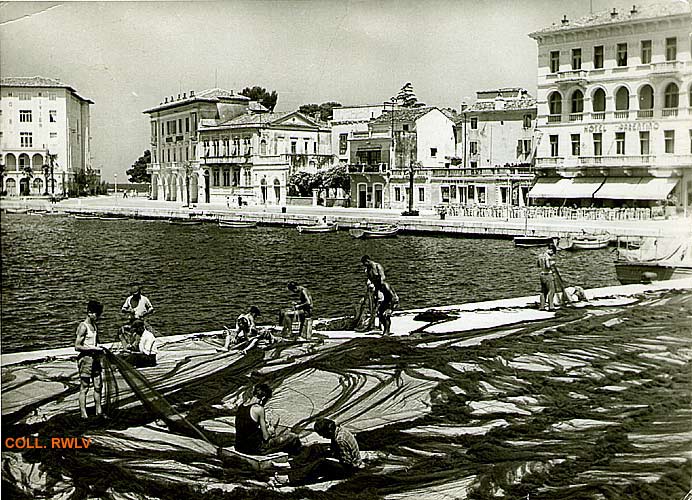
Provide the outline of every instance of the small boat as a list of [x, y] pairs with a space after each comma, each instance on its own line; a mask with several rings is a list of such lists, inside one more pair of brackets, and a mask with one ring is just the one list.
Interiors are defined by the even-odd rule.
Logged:
[[547, 246], [551, 244], [555, 244], [556, 237], [544, 236], [515, 236], [513, 239], [515, 247], [526, 247]]
[[574, 250], [599, 249], [606, 248], [610, 242], [610, 233], [601, 233], [599, 234], [584, 234], [578, 237], [571, 238], [572, 243], [570, 248]]
[[27, 209], [6, 209], [5, 212], [7, 214], [26, 214], [30, 211]]
[[257, 222], [253, 221], [231, 220], [221, 220], [217, 221], [220, 228], [257, 228]]
[[349, 230], [349, 234], [354, 238], [358, 239], [385, 238], [396, 237], [399, 229], [396, 225], [382, 225], [380, 226], [375, 226], [364, 228], [354, 228]]
[[338, 230], [338, 224], [334, 223], [335, 224], [320, 224], [305, 226], [297, 226], [298, 232], [303, 233], [323, 233], [334, 232]]
[[618, 238], [618, 253], [615, 268], [617, 279], [622, 284], [647, 283], [651, 282], [677, 279], [692, 278], [692, 240], [687, 241], [674, 238], [670, 239], [664, 238], [645, 238], [639, 248], [633, 249], [627, 245], [628, 241], [623, 242]]
[[203, 221], [199, 220], [179, 219], [169, 219], [168, 222], [169, 224], [178, 225], [188, 226], [197, 225], [201, 225]]
[[94, 219], [98, 219], [100, 218], [98, 215], [92, 214], [77, 213], [72, 215], [74, 218], [80, 220]]
[[100, 216], [99, 219], [102, 220], [110, 221], [117, 220], [127, 220], [128, 218], [127, 216], [117, 215], [107, 215], [103, 216]]

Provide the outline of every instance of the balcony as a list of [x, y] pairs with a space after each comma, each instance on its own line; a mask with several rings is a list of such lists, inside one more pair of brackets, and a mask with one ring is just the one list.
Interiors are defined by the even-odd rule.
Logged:
[[592, 112], [591, 114], [591, 118], [594, 120], [605, 120], [605, 112]]
[[386, 173], [388, 170], [388, 163], [378, 163], [376, 164], [351, 164], [347, 165], [347, 173], [350, 174], [375, 173]]
[[675, 75], [682, 71], [684, 64], [682, 61], [665, 61], [663, 62], [655, 63], [651, 64], [651, 68], [650, 73], [654, 76], [664, 76]]
[[536, 164], [536, 169], [555, 169], [564, 162], [564, 157], [546, 157], [542, 158], [536, 158], [535, 162]]
[[562, 120], [562, 118], [560, 114], [550, 114], [552, 115], [548, 115], [548, 123], [560, 123]]
[[557, 84], [586, 84], [588, 72], [585, 70], [578, 69], [580, 70], [576, 70], [560, 71], [557, 75]]
[[638, 110], [637, 113], [637, 118], [652, 118], [653, 116], [653, 109], [645, 109], [643, 110]]
[[614, 114], [614, 118], [617, 119], [628, 119], [629, 117], [629, 110], [626, 110], [622, 111], [615, 111]]
[[473, 168], [456, 168], [432, 169], [432, 178], [459, 178], [478, 177], [510, 179], [511, 178], [533, 178], [533, 168], [528, 164], [512, 164], [514, 165]]
[[676, 108], [664, 108], [662, 111], [662, 117], [677, 117], [678, 115], [678, 109]]
[[583, 113], [579, 112], [580, 113], [570, 113], [569, 116], [569, 121], [572, 122], [579, 121], [583, 121]]

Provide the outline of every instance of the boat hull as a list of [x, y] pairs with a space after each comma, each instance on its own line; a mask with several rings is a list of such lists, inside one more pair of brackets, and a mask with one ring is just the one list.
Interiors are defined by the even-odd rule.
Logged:
[[303, 233], [309, 234], [326, 233], [335, 232], [338, 228], [337, 224], [330, 225], [326, 225], [304, 226], [298, 226], [297, 228], [298, 232]]
[[599, 249], [606, 248], [610, 242], [610, 238], [602, 238], [600, 239], [574, 239], [572, 242], [572, 249], [578, 250]]
[[219, 221], [219, 228], [257, 228], [257, 222], [242, 221]]
[[556, 243], [554, 237], [534, 236], [518, 236], [513, 238], [514, 244], [517, 247], [528, 247], [545, 246]]
[[692, 278], [692, 263], [687, 264], [675, 265], [670, 263], [652, 262], [643, 263], [641, 262], [616, 262], [615, 266], [617, 278], [621, 284], [629, 284], [646, 283], [654, 281], [662, 281], [675, 279]]
[[393, 228], [391, 229], [352, 229], [348, 232], [351, 236], [357, 239], [389, 238], [396, 237], [398, 232], [398, 228]]

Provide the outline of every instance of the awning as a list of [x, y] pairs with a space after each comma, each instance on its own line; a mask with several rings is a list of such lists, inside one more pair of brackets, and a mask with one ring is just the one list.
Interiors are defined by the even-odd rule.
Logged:
[[539, 178], [529, 192], [529, 197], [534, 198], [563, 198], [563, 191], [570, 182], [570, 179], [558, 178]]
[[611, 199], [630, 200], [637, 199], [636, 192], [637, 187], [642, 177], [608, 177], [604, 183], [594, 195], [594, 199]]
[[539, 178], [529, 193], [529, 197], [534, 198], [548, 198], [569, 199], [592, 198], [593, 194], [600, 188], [603, 183], [605, 178], [599, 177], [585, 177], [572, 179], [562, 178]]
[[636, 199], [641, 200], [665, 200], [678, 183], [679, 178], [656, 178], [646, 177], [641, 180], [636, 189]]
[[594, 194], [602, 185], [605, 180], [605, 177], [583, 177], [579, 178], [569, 179], [570, 184], [566, 186], [565, 190], [563, 194], [563, 198], [577, 199], [584, 198], [591, 199]]

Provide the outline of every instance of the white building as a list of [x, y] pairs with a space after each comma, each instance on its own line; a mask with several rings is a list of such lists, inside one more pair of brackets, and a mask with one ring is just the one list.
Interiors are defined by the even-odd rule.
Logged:
[[90, 146], [90, 105], [94, 102], [81, 96], [72, 87], [54, 79], [37, 77], [9, 77], [0, 79], [0, 153], [4, 167], [2, 189], [10, 196], [24, 195], [65, 194], [68, 184], [77, 172], [90, 170], [91, 153]]
[[349, 163], [350, 155], [350, 149], [349, 136], [354, 133], [359, 133], [368, 132], [368, 124], [371, 120], [379, 117], [384, 112], [385, 104], [378, 105], [360, 105], [337, 107], [332, 110], [333, 114], [331, 122], [332, 151], [335, 157], [340, 164], [345, 164]]
[[564, 19], [559, 23], [530, 34], [538, 43], [538, 125], [540, 142], [537, 149], [536, 167], [540, 177], [529, 195], [539, 204], [619, 207], [624, 206], [649, 206], [666, 203], [687, 207], [692, 201], [692, 63], [690, 51], [690, 28], [692, 20], [689, 3], [682, 1], [669, 1], [663, 4], [633, 7], [624, 11], [614, 9], [575, 20]]

